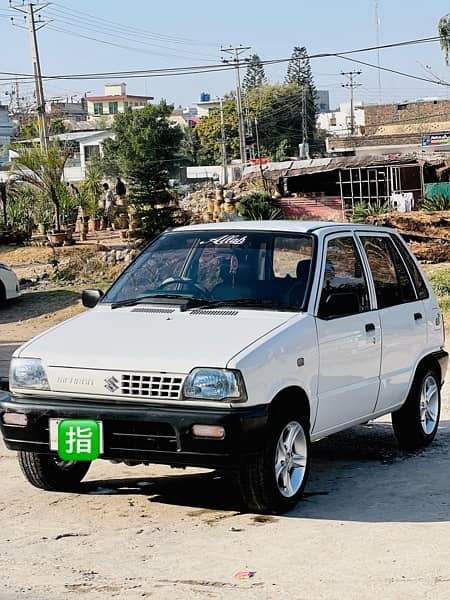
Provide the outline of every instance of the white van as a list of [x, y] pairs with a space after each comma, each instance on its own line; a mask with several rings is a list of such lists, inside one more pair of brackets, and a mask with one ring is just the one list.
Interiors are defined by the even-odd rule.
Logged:
[[0, 426], [8, 449], [17, 450], [20, 464], [29, 483], [47, 490], [74, 490], [88, 470], [89, 460], [96, 457], [131, 463], [155, 463], [228, 469], [237, 477], [244, 504], [252, 511], [281, 512], [292, 508], [303, 492], [310, 465], [310, 442], [390, 412], [399, 445], [409, 450], [430, 444], [437, 431], [440, 411], [440, 392], [447, 364], [442, 316], [432, 289], [403, 241], [392, 229], [321, 222], [291, 221], [265, 221], [188, 226], [166, 232], [149, 245], [103, 295], [98, 289], [83, 292], [83, 303], [92, 309], [30, 340], [15, 352], [10, 371], [10, 393], [0, 401]]

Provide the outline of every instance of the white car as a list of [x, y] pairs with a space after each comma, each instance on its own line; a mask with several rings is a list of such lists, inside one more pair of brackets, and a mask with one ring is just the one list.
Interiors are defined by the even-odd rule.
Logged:
[[20, 294], [19, 282], [16, 275], [9, 266], [4, 263], [0, 262], [0, 306], [10, 299], [17, 298]]
[[34, 486], [49, 490], [75, 490], [95, 457], [130, 463], [149, 463], [229, 469], [237, 479], [245, 505], [249, 510], [275, 513], [290, 510], [303, 493], [310, 466], [310, 442], [391, 412], [398, 443], [409, 450], [430, 444], [437, 431], [440, 412], [440, 392], [448, 360], [442, 316], [431, 287], [408, 248], [393, 230], [371, 226], [299, 221], [264, 221], [188, 226], [165, 232], [145, 249], [105, 293], [90, 289], [83, 293], [84, 304], [92, 309], [27, 342], [15, 352], [10, 371], [10, 391], [0, 400], [0, 424], [7, 448], [17, 450], [23, 473]]

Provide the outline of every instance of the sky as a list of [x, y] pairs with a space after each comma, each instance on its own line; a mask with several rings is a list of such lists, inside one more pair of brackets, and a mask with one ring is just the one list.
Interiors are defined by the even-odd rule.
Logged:
[[[38, 33], [42, 72], [47, 75], [109, 72], [213, 64], [221, 61], [220, 46], [248, 46], [264, 60], [289, 58], [294, 46], [306, 46], [309, 53], [340, 52], [376, 45], [375, 0], [325, 0], [313, 2], [304, 0], [286, 0], [282, 3], [265, 0], [228, 0], [224, 2], [201, 0], [163, 2], [158, 0], [57, 0], [41, 11], [42, 18], [51, 22]], [[355, 100], [370, 103], [409, 100], [427, 97], [450, 97], [450, 87], [382, 73], [380, 94], [377, 70], [338, 58], [312, 59], [311, 63], [317, 89], [329, 89], [332, 108], [348, 99], [348, 89], [341, 87], [345, 80], [340, 71], [361, 70], [355, 95]], [[178, 105], [187, 106], [198, 100], [201, 92], [208, 92], [213, 97], [222, 96], [234, 87], [234, 72], [225, 71], [217, 73], [132, 79], [49, 81], [44, 82], [46, 98], [102, 94], [104, 82], [127, 81], [129, 93], [144, 94]], [[450, 10], [449, 0], [379, 0], [379, 38], [382, 44], [436, 36], [438, 19]], [[438, 41], [402, 48], [381, 50], [380, 65], [430, 79], [450, 80], [450, 67], [446, 66]], [[0, 72], [31, 73], [29, 35], [23, 26], [23, 15], [10, 9], [8, 0], [0, 0], [0, 37], [1, 41]], [[267, 78], [274, 83], [283, 82], [287, 65], [282, 63], [266, 67]], [[11, 83], [0, 74], [0, 103], [7, 103]], [[351, 57], [377, 64], [377, 52], [365, 52]], [[21, 95], [32, 93], [33, 85], [22, 84]], [[14, 14], [14, 25], [9, 21]]]

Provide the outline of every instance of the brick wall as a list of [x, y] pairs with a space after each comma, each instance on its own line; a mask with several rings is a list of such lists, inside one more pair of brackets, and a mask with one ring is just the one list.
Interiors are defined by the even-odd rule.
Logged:
[[394, 128], [397, 134], [404, 133], [425, 133], [437, 131], [444, 131], [448, 130], [450, 122], [450, 100], [437, 100], [433, 101], [416, 102], [379, 105], [369, 105], [365, 106], [365, 134], [369, 136], [374, 135], [381, 135], [390, 133]]

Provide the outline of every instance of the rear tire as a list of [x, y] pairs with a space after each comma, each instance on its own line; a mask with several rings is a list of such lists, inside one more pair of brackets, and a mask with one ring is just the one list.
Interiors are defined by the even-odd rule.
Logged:
[[417, 371], [407, 399], [404, 404], [399, 410], [392, 413], [392, 423], [396, 437], [400, 446], [407, 450], [419, 449], [431, 443], [435, 436], [438, 428], [441, 408], [440, 378], [434, 369], [427, 367]]
[[290, 414], [282, 414], [274, 416], [270, 428], [267, 442], [264, 450], [260, 454], [248, 458], [245, 464], [241, 465], [239, 476], [239, 486], [242, 499], [247, 509], [253, 512], [276, 514], [285, 512], [293, 508], [302, 495], [308, 476], [310, 465], [310, 446], [309, 425], [306, 419]]
[[18, 461], [25, 478], [34, 486], [41, 489], [49, 491], [74, 491], [79, 488], [79, 484], [88, 471], [91, 463], [88, 461], [70, 462], [66, 462], [53, 455], [34, 453], [36, 452], [18, 451]]
[[0, 306], [4, 306], [6, 303], [6, 290], [4, 285], [1, 281], [0, 284]]

